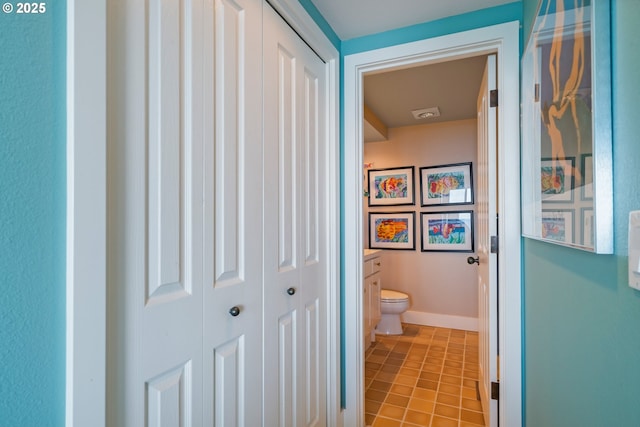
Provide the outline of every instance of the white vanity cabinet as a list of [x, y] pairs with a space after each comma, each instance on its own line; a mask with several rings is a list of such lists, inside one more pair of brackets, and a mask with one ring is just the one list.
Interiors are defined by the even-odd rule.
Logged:
[[363, 287], [363, 311], [364, 315], [363, 324], [364, 334], [363, 339], [365, 351], [369, 347], [371, 342], [375, 341], [375, 328], [380, 319], [380, 303], [381, 281], [382, 255], [382, 251], [367, 249], [364, 255], [364, 265], [363, 274], [364, 278]]

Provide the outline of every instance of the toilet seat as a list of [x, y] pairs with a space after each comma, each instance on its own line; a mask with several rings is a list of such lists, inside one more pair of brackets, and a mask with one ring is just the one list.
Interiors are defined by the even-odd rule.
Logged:
[[408, 301], [409, 297], [408, 295], [402, 292], [391, 290], [386, 289], [382, 289], [380, 298], [381, 302], [390, 303], [402, 303]]

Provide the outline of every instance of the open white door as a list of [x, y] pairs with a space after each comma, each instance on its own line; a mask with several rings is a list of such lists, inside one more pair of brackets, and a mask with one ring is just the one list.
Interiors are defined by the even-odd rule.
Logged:
[[497, 163], [496, 151], [497, 143], [497, 116], [496, 95], [492, 98], [492, 91], [496, 91], [496, 55], [488, 55], [487, 61], [477, 102], [478, 121], [477, 202], [477, 247], [478, 263], [479, 341], [479, 362], [480, 366], [479, 387], [486, 425], [490, 427], [496, 427], [498, 423], [498, 401], [491, 398], [492, 382], [499, 382], [498, 361], [498, 315], [497, 274], [498, 260], [497, 251], [492, 251], [491, 244], [492, 236], [497, 236], [497, 183], [496, 179]]

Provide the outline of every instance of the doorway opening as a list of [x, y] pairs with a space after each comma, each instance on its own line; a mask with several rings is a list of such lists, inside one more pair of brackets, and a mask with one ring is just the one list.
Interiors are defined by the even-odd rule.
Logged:
[[362, 173], [363, 157], [363, 79], [366, 74], [497, 53], [498, 93], [500, 116], [497, 133], [498, 139], [496, 159], [498, 165], [497, 176], [498, 212], [504, 212], [498, 231], [500, 250], [498, 254], [499, 264], [503, 267], [499, 273], [501, 304], [498, 316], [504, 321], [500, 331], [500, 342], [504, 343], [499, 361], [501, 397], [499, 417], [501, 425], [521, 426], [521, 350], [520, 321], [521, 303], [520, 278], [520, 213], [519, 120], [519, 67], [518, 22], [513, 22], [470, 31], [345, 56], [344, 75], [345, 100], [344, 113], [345, 132], [344, 155], [344, 180], [351, 185], [344, 186], [344, 305], [350, 309], [345, 311], [344, 323], [345, 337], [345, 372], [349, 372], [349, 380], [344, 384], [345, 402], [345, 425], [363, 425], [364, 391], [364, 353], [361, 339], [363, 328], [363, 299], [358, 285], [363, 281], [363, 235], [364, 230], [362, 201], [363, 187]]
[[[489, 56], [482, 55], [364, 75], [363, 89], [365, 112], [363, 153], [364, 167], [364, 248], [365, 253], [363, 293], [364, 297], [365, 355], [364, 400], [365, 426], [388, 419], [428, 426], [438, 423], [440, 418], [458, 421], [462, 419], [475, 425], [490, 426], [483, 418], [497, 415], [494, 405], [486, 399], [489, 381], [495, 380], [495, 368], [481, 365], [480, 361], [498, 360], [495, 354], [480, 358], [480, 349], [487, 348], [485, 340], [497, 339], [497, 332], [487, 334], [485, 314], [497, 312], [495, 308], [481, 309], [478, 304], [493, 302], [482, 289], [479, 278], [480, 270], [496, 264], [496, 257], [485, 253], [488, 229], [485, 225], [489, 182], [496, 182], [485, 175], [496, 169], [486, 164], [485, 145], [480, 146], [481, 134], [495, 135], [495, 115], [480, 114], [489, 95], [489, 79], [495, 84], [495, 76], [487, 71]], [[398, 303], [389, 304], [389, 298], [399, 295], [407, 299], [406, 310], [401, 314], [378, 315], [373, 301], [384, 300], [382, 312], [398, 312]], [[438, 114], [416, 117], [415, 108], [431, 106]], [[402, 331], [389, 329], [390, 318], [396, 325], [399, 315], [403, 321]], [[389, 237], [389, 221], [396, 225], [394, 237]], [[467, 260], [476, 256], [481, 259], [477, 266]], [[495, 283], [495, 273], [486, 277]], [[371, 269], [369, 264], [372, 257], [376, 268]], [[493, 71], [496, 56], [491, 54]], [[437, 186], [430, 190], [429, 181]], [[406, 215], [410, 222], [404, 228]], [[375, 249], [397, 249], [380, 252]]]

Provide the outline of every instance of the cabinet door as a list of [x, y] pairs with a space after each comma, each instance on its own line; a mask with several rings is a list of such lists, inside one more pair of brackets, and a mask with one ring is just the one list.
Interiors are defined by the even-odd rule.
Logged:
[[264, 180], [253, 184], [264, 187], [264, 269], [265, 279], [264, 290], [265, 388], [264, 426], [326, 426], [327, 328], [328, 260], [326, 242], [326, 209], [328, 196], [324, 180], [327, 158], [325, 123], [326, 72], [325, 65], [268, 4], [264, 6]]
[[371, 331], [374, 331], [381, 317], [380, 306], [381, 280], [380, 273], [376, 273], [371, 277], [370, 294], [370, 327]]
[[372, 329], [372, 317], [371, 302], [372, 282], [373, 278], [371, 276], [365, 278], [363, 285], [363, 332], [364, 348], [365, 350], [369, 347], [370, 343], [370, 336]]

